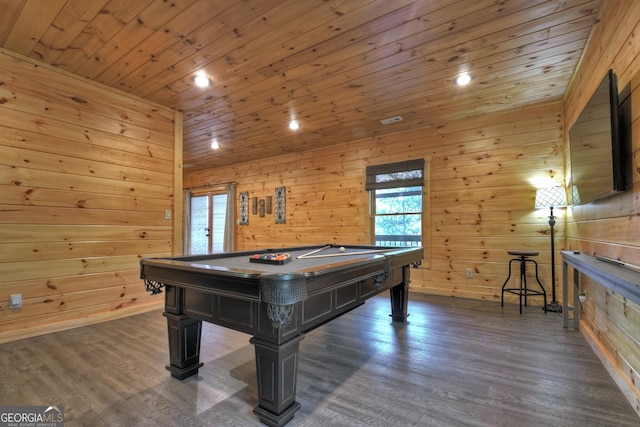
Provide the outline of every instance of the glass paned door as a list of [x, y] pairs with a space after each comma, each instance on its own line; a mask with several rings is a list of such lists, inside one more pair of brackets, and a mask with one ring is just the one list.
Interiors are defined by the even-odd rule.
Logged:
[[224, 251], [224, 239], [226, 215], [227, 194], [215, 194], [212, 196], [213, 202], [213, 208], [211, 213], [212, 225], [211, 247], [212, 251]]
[[208, 193], [204, 195], [196, 195], [191, 197], [190, 224], [190, 240], [189, 254], [200, 254], [209, 253], [215, 251], [223, 251], [226, 215], [227, 194], [218, 194]]
[[189, 250], [190, 254], [201, 254], [209, 252], [209, 237], [210, 237], [208, 220], [209, 216], [209, 195], [203, 196], [195, 196], [191, 197], [191, 209], [190, 213], [191, 217], [190, 238], [190, 246]]

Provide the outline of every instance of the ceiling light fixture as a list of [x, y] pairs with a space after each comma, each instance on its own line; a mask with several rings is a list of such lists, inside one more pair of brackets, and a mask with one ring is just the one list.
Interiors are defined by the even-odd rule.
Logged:
[[460, 75], [455, 79], [455, 83], [459, 86], [464, 86], [470, 83], [471, 79], [471, 77], [468, 73], [464, 73]]
[[203, 88], [208, 87], [211, 83], [210, 79], [202, 72], [200, 72], [193, 79], [195, 84], [199, 87]]
[[291, 120], [289, 124], [289, 128], [292, 130], [296, 130], [299, 129], [300, 125], [299, 124], [296, 120]]
[[395, 116], [393, 117], [392, 117], [380, 120], [380, 123], [384, 125], [386, 125], [403, 121], [403, 118], [400, 116]]
[[220, 148], [219, 144], [216, 138], [213, 138], [211, 144], [211, 148], [216, 150]]

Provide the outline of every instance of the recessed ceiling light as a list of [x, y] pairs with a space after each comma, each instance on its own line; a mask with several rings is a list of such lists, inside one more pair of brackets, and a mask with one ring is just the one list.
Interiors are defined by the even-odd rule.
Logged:
[[460, 86], [464, 86], [470, 83], [471, 79], [471, 77], [468, 73], [464, 73], [460, 75], [455, 79], [455, 83]]
[[299, 129], [300, 125], [299, 124], [296, 120], [291, 120], [289, 124], [289, 128], [292, 130], [296, 130]]
[[204, 88], [209, 86], [211, 82], [209, 78], [203, 73], [202, 72], [197, 74], [194, 78], [194, 83], [199, 87]]
[[213, 138], [211, 144], [211, 148], [214, 149], [219, 149], [220, 147], [218, 142], [216, 138]]

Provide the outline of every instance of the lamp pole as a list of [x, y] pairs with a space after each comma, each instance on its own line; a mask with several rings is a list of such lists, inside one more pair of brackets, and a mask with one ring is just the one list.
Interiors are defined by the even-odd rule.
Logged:
[[555, 250], [554, 227], [556, 222], [555, 219], [556, 218], [553, 213], [553, 206], [550, 206], [550, 210], [549, 223], [550, 227], [551, 247], [551, 266], [552, 288], [552, 295], [551, 302], [548, 303], [546, 309], [548, 311], [562, 313], [562, 306], [556, 300], [556, 293], [555, 270]]
[[562, 186], [553, 186], [555, 187], [538, 188], [536, 195], [536, 199], [535, 204], [536, 208], [543, 208], [550, 207], [550, 213], [549, 220], [551, 243], [551, 268], [552, 290], [552, 297], [550, 302], [546, 303], [544, 307], [546, 311], [557, 312], [562, 312], [562, 305], [556, 301], [555, 265], [555, 244], [554, 229], [556, 222], [556, 218], [553, 211], [554, 207], [563, 207], [567, 205], [566, 189]]

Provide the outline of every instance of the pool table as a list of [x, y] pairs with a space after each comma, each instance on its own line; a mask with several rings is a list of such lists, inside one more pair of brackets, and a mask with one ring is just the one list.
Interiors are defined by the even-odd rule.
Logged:
[[[408, 290], [411, 267], [421, 262], [424, 253], [420, 247], [391, 247], [331, 244], [322, 245], [162, 258], [146, 258], [141, 260], [141, 277], [151, 293], [165, 292], [165, 316], [167, 320], [169, 341], [169, 364], [167, 368], [175, 378], [184, 379], [197, 373], [202, 364], [199, 360], [202, 320], [252, 335], [249, 341], [255, 347], [255, 354], [259, 404], [253, 411], [264, 424], [280, 427], [290, 421], [301, 405], [295, 400], [299, 343], [307, 332], [363, 304], [365, 300], [386, 290], [390, 290], [392, 321], [404, 322], [407, 318]], [[286, 260], [257, 259], [277, 256]]]

